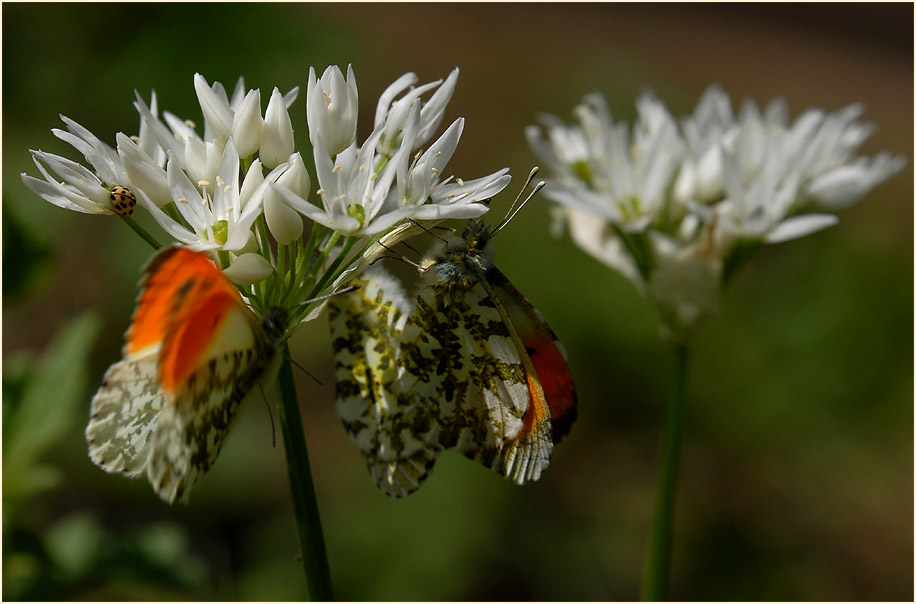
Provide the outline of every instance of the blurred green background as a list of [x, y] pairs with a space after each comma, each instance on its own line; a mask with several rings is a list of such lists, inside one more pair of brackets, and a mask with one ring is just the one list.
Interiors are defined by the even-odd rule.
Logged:
[[[107, 366], [118, 359], [148, 247], [116, 220], [71, 213], [46, 204], [23, 187], [19, 172], [34, 173], [29, 147], [79, 158], [50, 132], [63, 112], [113, 145], [115, 132], [137, 133], [133, 91], [159, 95], [160, 107], [202, 123], [192, 85], [194, 71], [232, 87], [239, 74], [263, 94], [306, 84], [309, 65], [354, 64], [362, 103], [359, 137], [368, 135], [377, 96], [397, 75], [415, 70], [423, 83], [462, 69], [445, 123], [465, 115], [468, 124], [449, 170], [468, 179], [508, 166], [517, 180], [492, 206], [500, 218], [534, 160], [521, 132], [543, 110], [566, 118], [584, 93], [601, 90], [617, 118], [633, 118], [635, 96], [652, 87], [676, 114], [691, 111], [706, 85], [718, 81], [735, 99], [787, 97], [793, 116], [811, 105], [832, 111], [859, 100], [880, 129], [863, 150], [910, 154], [905, 171], [842, 214], [840, 225], [804, 239], [762, 249], [731, 286], [721, 311], [697, 337], [688, 380], [687, 429], [680, 484], [671, 596], [688, 600], [913, 600], [913, 5], [673, 5], [108, 4], [3, 4], [3, 599], [149, 599], [296, 600], [304, 597], [281, 444], [271, 447], [271, 421], [261, 401], [247, 405], [214, 470], [196, 487], [191, 505], [170, 507], [156, 499], [147, 482], [107, 475], [88, 461], [83, 434], [90, 398]], [[337, 598], [348, 600], [625, 600], [637, 598], [651, 513], [658, 436], [672, 377], [673, 356], [658, 336], [653, 310], [626, 281], [548, 232], [547, 203], [535, 201], [494, 242], [497, 264], [546, 316], [568, 350], [580, 397], [579, 419], [540, 483], [520, 488], [455, 454], [444, 454], [424, 488], [403, 501], [380, 495], [333, 413], [333, 361], [324, 317], [301, 329], [292, 340], [294, 358], [323, 382], [296, 377]], [[303, 95], [291, 111], [300, 149], [308, 149]]]

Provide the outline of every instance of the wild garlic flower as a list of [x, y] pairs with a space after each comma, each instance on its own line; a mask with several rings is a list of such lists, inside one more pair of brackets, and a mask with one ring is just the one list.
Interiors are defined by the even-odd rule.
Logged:
[[[160, 109], [155, 91], [147, 104], [138, 93], [134, 105], [141, 118], [137, 136], [116, 133], [116, 151], [70, 119], [63, 118], [68, 131], [54, 130], [55, 135], [74, 146], [90, 167], [41, 151], [31, 151], [42, 179], [23, 174], [22, 182], [47, 201], [74, 211], [102, 214], [117, 213], [154, 248], [160, 244], [128, 216], [136, 209], [149, 212], [165, 233], [180, 244], [208, 252], [261, 316], [274, 306], [286, 308], [291, 324], [313, 317], [321, 307], [316, 299], [357, 274], [382, 248], [378, 240], [388, 245], [423, 231], [412, 222], [474, 217], [487, 211], [484, 201], [504, 188], [510, 179], [505, 169], [469, 182], [443, 174], [456, 149], [465, 121], [461, 117], [434, 140], [457, 82], [457, 68], [446, 79], [415, 87], [417, 76], [408, 72], [386, 89], [377, 103], [374, 129], [361, 144], [357, 138], [358, 92], [352, 66], [345, 79], [339, 67], [331, 65], [318, 78], [313, 67], [309, 72], [306, 100], [309, 135], [316, 166], [317, 188], [312, 194], [312, 182], [296, 144], [288, 109], [298, 96], [297, 87], [284, 96], [274, 87], [262, 114], [260, 90], [248, 90], [240, 77], [230, 97], [222, 84], [194, 74], [193, 83], [202, 118], [201, 126]], [[127, 195], [130, 209], [120, 198]]]
[[601, 95], [588, 95], [574, 111], [579, 124], [567, 124], [552, 116], [541, 117], [542, 125], [525, 129], [531, 147], [554, 176], [544, 194], [558, 204], [554, 214], [581, 248], [623, 274], [653, 301], [660, 312], [664, 335], [679, 342], [688, 339], [701, 320], [717, 310], [723, 287], [757, 247], [801, 237], [837, 223], [837, 216], [825, 212], [849, 205], [902, 169], [906, 159], [883, 152], [873, 158], [855, 157], [857, 150], [873, 131], [875, 126], [857, 121], [864, 109], [858, 103], [832, 113], [810, 108], [790, 123], [786, 101], [776, 98], [762, 112], [753, 101], [745, 101], [736, 117], [727, 93], [713, 85], [703, 95], [692, 114], [676, 120], [656, 97], [644, 94], [637, 102], [638, 117], [631, 131], [627, 124], [615, 123]]
[[[441, 178], [447, 163], [455, 151], [464, 125], [464, 119], [458, 119], [424, 152], [413, 153], [430, 138], [442, 119], [446, 105], [454, 90], [458, 72], [454, 70], [439, 89], [425, 103], [420, 96], [443, 83], [439, 80], [416, 88], [410, 88], [417, 78], [412, 72], [401, 76], [383, 92], [376, 110], [375, 128], [362, 144], [357, 147], [354, 116], [359, 97], [351, 67], [345, 83], [339, 69], [328, 68], [319, 80], [310, 72], [309, 95], [309, 125], [317, 176], [319, 205], [278, 184], [275, 188], [291, 207], [317, 223], [349, 237], [372, 237], [384, 233], [409, 218], [419, 220], [477, 217], [488, 211], [482, 202], [506, 186], [509, 180], [506, 169], [472, 182], [470, 187]], [[340, 121], [340, 128], [335, 127], [335, 119]], [[340, 148], [349, 139], [349, 146]]]
[[62, 208], [84, 213], [109, 214], [114, 213], [110, 195], [111, 188], [116, 185], [127, 185], [129, 178], [117, 152], [75, 121], [60, 115], [68, 130], [51, 129], [55, 136], [70, 144], [86, 158], [93, 170], [60, 156], [36, 150], [30, 150], [35, 164], [45, 180], [41, 180], [23, 173], [20, 178], [26, 186], [43, 199]]
[[[241, 191], [253, 188], [251, 182], [260, 177], [260, 166], [251, 167], [240, 185], [240, 168], [238, 154], [231, 139], [224, 148], [219, 169], [213, 183], [193, 183], [169, 153], [167, 171], [172, 198], [176, 200], [175, 206], [186, 227], [146, 200], [141, 189], [141, 198], [145, 206], [164, 229], [177, 240], [196, 249], [219, 249], [227, 251], [237, 251], [248, 246], [252, 234], [251, 229], [262, 208], [262, 202], [268, 186], [264, 182], [247, 197], [241, 197]], [[269, 175], [267, 180], [278, 178], [281, 170], [276, 176]]]

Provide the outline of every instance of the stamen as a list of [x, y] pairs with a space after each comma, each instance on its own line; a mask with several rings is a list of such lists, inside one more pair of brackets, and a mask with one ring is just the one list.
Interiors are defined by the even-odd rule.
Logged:
[[208, 187], [209, 187], [211, 183], [209, 181], [205, 180], [199, 180], [197, 184], [198, 184], [198, 186], [203, 188]]
[[456, 177], [456, 181], [459, 186], [464, 186], [465, 183], [464, 183], [463, 179], [459, 178]]
[[338, 165], [332, 169], [332, 173], [335, 173], [340, 171], [343, 169], [342, 166]]
[[319, 188], [316, 192], [316, 194], [320, 196], [325, 194], [325, 189], [321, 188]]
[[441, 175], [440, 174], [439, 170], [437, 168], [433, 167], [432, 166], [431, 171], [437, 176]]
[[178, 202], [186, 204], [187, 204], [191, 203], [185, 198], [181, 198], [177, 200], [179, 201]]
[[189, 126], [190, 128], [195, 129], [196, 127], [196, 125], [192, 120], [188, 119], [184, 121], [185, 125]]
[[140, 142], [139, 136], [135, 135], [129, 137], [133, 142], [138, 143]]

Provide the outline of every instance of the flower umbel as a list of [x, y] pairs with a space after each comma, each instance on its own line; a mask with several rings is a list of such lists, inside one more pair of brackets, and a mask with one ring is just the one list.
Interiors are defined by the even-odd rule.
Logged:
[[615, 123], [602, 96], [590, 93], [574, 111], [579, 124], [567, 124], [552, 116], [541, 117], [542, 126], [529, 126], [525, 131], [532, 148], [554, 175], [544, 193], [553, 201], [557, 226], [566, 226], [576, 245], [626, 276], [651, 299], [660, 312], [663, 334], [674, 342], [686, 342], [702, 320], [717, 310], [722, 289], [758, 246], [795, 239], [835, 224], [839, 219], [829, 212], [849, 205], [902, 169], [906, 159], [883, 152], [872, 158], [854, 156], [875, 126], [858, 121], [864, 110], [858, 103], [832, 113], [810, 108], [790, 124], [785, 100], [776, 98], [762, 112], [753, 101], [744, 101], [736, 117], [727, 93], [713, 85], [705, 92], [692, 114], [676, 120], [658, 99], [649, 93], [637, 99], [638, 120], [632, 125]]
[[364, 264], [363, 258], [380, 237], [404, 237], [417, 231], [400, 227], [408, 220], [425, 221], [479, 216], [488, 210], [482, 202], [508, 184], [506, 169], [470, 182], [442, 177], [447, 163], [456, 149], [465, 120], [459, 118], [424, 152], [420, 147], [434, 136], [457, 83], [457, 68], [446, 79], [415, 87], [417, 76], [408, 72], [384, 91], [377, 105], [373, 132], [360, 144], [357, 138], [358, 91], [352, 66], [344, 77], [339, 67], [330, 65], [320, 77], [310, 68], [306, 98], [309, 133], [319, 184], [310, 202], [311, 180], [296, 146], [288, 110], [299, 94], [296, 87], [284, 96], [274, 87], [263, 115], [260, 90], [248, 90], [240, 78], [230, 98], [224, 86], [195, 73], [193, 84], [203, 120], [203, 134], [193, 122], [160, 110], [154, 92], [148, 105], [138, 94], [134, 104], [141, 118], [138, 136], [116, 133], [117, 151], [71, 119], [62, 117], [68, 129], [52, 131], [87, 159], [88, 167], [62, 157], [36, 150], [31, 153], [42, 179], [23, 174], [23, 182], [42, 198], [58, 206], [84, 213], [113, 214], [111, 187], [126, 187], [173, 240], [198, 250], [209, 251], [261, 317], [274, 305], [287, 309], [291, 326], [317, 309], [301, 303], [323, 295]]

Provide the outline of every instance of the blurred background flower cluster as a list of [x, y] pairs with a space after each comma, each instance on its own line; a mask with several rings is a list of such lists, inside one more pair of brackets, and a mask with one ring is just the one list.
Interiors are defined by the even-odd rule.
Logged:
[[[912, 8], [908, 5], [776, 5], [772, 6], [514, 5], [180, 5], [182, 23], [196, 27], [194, 35], [176, 35], [175, 5], [6, 5], [3, 12], [3, 599], [301, 599], [304, 595], [282, 450], [271, 446], [271, 419], [261, 402], [247, 405], [214, 470], [201, 482], [189, 507], [167, 507], [143, 483], [98, 472], [86, 455], [83, 434], [91, 394], [119, 350], [134, 304], [138, 270], [150, 251], [119, 223], [67, 212], [43, 202], [23, 186], [18, 173], [33, 170], [28, 148], [66, 155], [70, 148], [51, 134], [61, 112], [100, 136], [135, 128], [134, 89], [187, 117], [200, 110], [189, 88], [195, 71], [228, 83], [242, 75], [253, 89], [305, 87], [309, 65], [354, 64], [364, 98], [373, 99], [406, 70], [429, 82], [458, 65], [462, 74], [443, 123], [466, 117], [461, 148], [448, 169], [460, 174], [486, 174], [508, 165], [519, 183], [536, 160], [523, 132], [543, 111], [570, 120], [569, 109], [589, 92], [602, 92], [619, 121], [636, 118], [635, 99], [649, 88], [676, 114], [690, 113], [708, 84], [719, 83], [734, 99], [786, 97], [791, 116], [810, 106], [833, 112], [860, 100], [878, 129], [860, 152], [908, 154], [913, 147]], [[675, 599], [908, 600], [913, 598], [913, 162], [839, 217], [839, 225], [795, 241], [764, 247], [731, 284], [721, 310], [693, 341], [671, 595]], [[402, 501], [379, 494], [333, 412], [333, 362], [326, 322], [312, 321], [290, 341], [294, 358], [322, 381], [297, 378], [336, 596], [346, 600], [631, 600], [638, 594], [651, 512], [658, 431], [672, 379], [670, 351], [658, 336], [654, 311], [624, 278], [549, 233], [549, 203], [534, 201], [493, 242], [496, 264], [541, 311], [566, 346], [580, 395], [579, 419], [539, 483], [519, 488], [457, 455], [444, 455], [424, 489]], [[304, 98], [289, 110], [297, 136], [307, 132]], [[493, 202], [494, 216], [502, 216], [513, 196], [504, 194]], [[359, 132], [370, 132], [373, 115], [360, 114]], [[245, 30], [269, 36], [237, 37]]]

